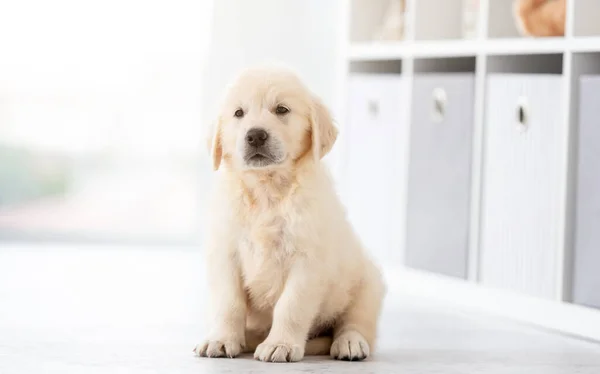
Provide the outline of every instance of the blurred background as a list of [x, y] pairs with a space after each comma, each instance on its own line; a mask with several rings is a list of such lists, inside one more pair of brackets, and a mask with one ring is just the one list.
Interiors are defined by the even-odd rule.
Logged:
[[21, 240], [146, 241], [191, 241], [197, 237], [198, 199], [208, 177], [204, 154], [200, 152], [202, 120], [201, 98], [203, 82], [202, 71], [206, 64], [212, 19], [212, 3], [207, 1], [182, 1], [164, 2], [120, 1], [86, 2], [62, 0], [52, 2], [27, 0], [15, 2], [3, 2], [0, 11], [0, 48], [3, 56], [0, 67], [0, 238]]
[[336, 25], [335, 1], [279, 2], [210, 1], [182, 0], [167, 1], [111, 0], [101, 2], [68, 0], [48, 1], [2, 1], [0, 8], [0, 190], [0, 241], [8, 240], [164, 243], [192, 243], [200, 241], [202, 202], [211, 176], [204, 139], [206, 128], [215, 112], [215, 104], [230, 77], [245, 65], [266, 61], [283, 61], [305, 74], [316, 91], [330, 104], [333, 100]]

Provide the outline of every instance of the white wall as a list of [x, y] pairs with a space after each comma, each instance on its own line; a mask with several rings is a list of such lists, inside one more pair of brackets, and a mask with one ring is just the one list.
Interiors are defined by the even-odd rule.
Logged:
[[207, 62], [203, 105], [207, 120], [211, 120], [216, 112], [216, 106], [226, 85], [239, 70], [247, 66], [263, 62], [279, 62], [289, 66], [297, 71], [304, 79], [308, 86], [330, 106], [335, 105], [336, 72], [340, 50], [339, 23], [343, 15], [338, 11], [341, 0], [215, 0], [214, 5], [214, 14], [209, 58]]

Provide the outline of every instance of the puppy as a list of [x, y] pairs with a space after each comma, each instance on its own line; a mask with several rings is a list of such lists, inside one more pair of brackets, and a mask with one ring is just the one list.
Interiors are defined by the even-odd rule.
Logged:
[[218, 170], [206, 250], [212, 310], [212, 330], [205, 341], [194, 348], [197, 355], [211, 357], [235, 357], [244, 352], [254, 352], [255, 359], [272, 362], [300, 361], [305, 354], [328, 354], [339, 360], [363, 360], [373, 351], [379, 315], [385, 290], [379, 270], [370, 260], [349, 223], [321, 158], [329, 152], [336, 141], [337, 133], [328, 110], [302, 83], [292, 72], [278, 68], [252, 68], [243, 72], [229, 89], [213, 132], [211, 150], [214, 169]]

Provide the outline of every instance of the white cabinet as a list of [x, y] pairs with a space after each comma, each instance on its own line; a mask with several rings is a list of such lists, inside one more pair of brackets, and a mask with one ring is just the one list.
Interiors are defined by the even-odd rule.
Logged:
[[[385, 21], [387, 0], [340, 1], [344, 32], [340, 33], [343, 57], [339, 92], [350, 92], [347, 79], [352, 76], [350, 99], [343, 111], [342, 138], [348, 125], [353, 132], [351, 140], [339, 142], [350, 148], [339, 157], [348, 170], [350, 212], [368, 246], [380, 254], [398, 286], [406, 291], [476, 308], [588, 339], [600, 340], [600, 42], [592, 36], [600, 37], [599, 0], [566, 0], [570, 22], [565, 25], [565, 38], [530, 38], [519, 34], [510, 0], [406, 0], [403, 41], [380, 42], [372, 37]], [[376, 86], [379, 93], [402, 90], [402, 98], [389, 107], [393, 118], [370, 119], [366, 105]], [[476, 4], [475, 42], [466, 41], [462, 29], [467, 4]], [[432, 97], [447, 97], [448, 111], [441, 119]], [[379, 122], [375, 127], [388, 128], [387, 136], [358, 131]], [[450, 76], [473, 76], [472, 93], [463, 79], [446, 80]], [[409, 89], [399, 89], [393, 80], [404, 79]], [[407, 128], [408, 145], [400, 134]], [[367, 137], [381, 136], [379, 142]], [[393, 175], [387, 171], [397, 166]]]
[[348, 114], [343, 131], [347, 143], [345, 147], [345, 174], [343, 190], [349, 218], [365, 246], [381, 262], [389, 262], [391, 257], [398, 257], [399, 249], [395, 243], [401, 240], [404, 225], [398, 214], [404, 210], [404, 183], [402, 182], [406, 166], [407, 127], [404, 118], [406, 114], [406, 82], [400, 75], [386, 74], [353, 74], [349, 81]]
[[562, 101], [561, 77], [557, 75], [494, 74], [489, 77], [487, 83], [486, 112], [484, 125], [483, 186], [480, 247], [480, 278], [483, 284], [505, 288], [540, 297], [554, 299], [559, 296], [559, 254], [562, 247], [560, 231], [564, 228], [560, 218], [560, 207], [563, 200], [560, 193], [562, 180], [561, 159], [566, 150], [561, 127], [565, 125], [561, 115]]

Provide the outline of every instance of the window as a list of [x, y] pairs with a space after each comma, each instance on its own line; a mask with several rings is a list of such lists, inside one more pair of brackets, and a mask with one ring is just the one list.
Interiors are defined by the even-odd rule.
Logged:
[[67, 0], [19, 0], [0, 4], [0, 239], [23, 238], [70, 238], [96, 240], [191, 241], [197, 237], [201, 198], [209, 176], [208, 153], [204, 150], [201, 106], [202, 70], [207, 49], [212, 2], [193, 0], [115, 0], [93, 1]]

